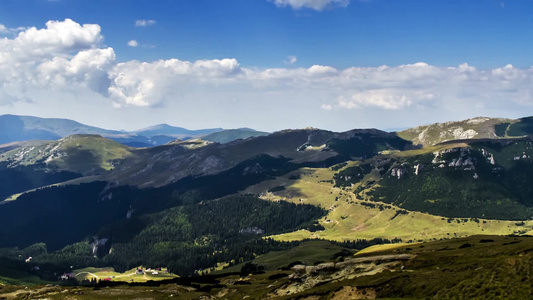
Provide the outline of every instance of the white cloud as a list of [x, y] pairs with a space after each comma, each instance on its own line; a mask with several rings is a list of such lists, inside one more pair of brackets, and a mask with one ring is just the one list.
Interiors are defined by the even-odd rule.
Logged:
[[285, 7], [290, 6], [292, 9], [299, 10], [303, 8], [307, 8], [312, 9], [317, 11], [321, 11], [328, 7], [332, 7], [336, 6], [343, 7], [349, 6], [350, 0], [269, 0], [279, 7]]
[[[283, 113], [292, 114], [291, 121], [302, 117], [303, 121], [332, 117], [331, 122], [338, 122], [339, 116], [359, 114], [359, 118], [380, 116], [379, 121], [386, 121], [382, 114], [402, 115], [418, 118], [421, 111], [428, 118], [443, 114], [473, 116], [506, 112], [522, 115], [533, 107], [533, 68], [523, 69], [510, 65], [487, 70], [480, 70], [465, 63], [458, 66], [440, 67], [419, 63], [394, 66], [336, 68], [325, 65], [313, 65], [307, 68], [275, 68], [265, 69], [241, 66], [235, 58], [189, 61], [173, 59], [146, 62], [133, 60], [119, 63], [113, 48], [103, 46], [103, 37], [97, 24], [81, 25], [67, 18], [63, 21], [49, 21], [44, 29], [28, 28], [12, 38], [0, 38], [0, 107], [14, 107], [17, 103], [43, 108], [49, 100], [60, 94], [62, 101], [99, 98], [110, 107], [122, 110], [139, 107], [177, 106], [197, 114], [202, 114], [211, 108], [218, 114], [217, 107], [235, 105], [231, 111], [238, 111], [254, 120], [264, 119], [262, 114], [278, 112], [272, 108], [284, 106]], [[312, 113], [330, 111], [322, 116]]]
[[37, 53], [49, 52], [53, 54], [92, 48], [98, 45], [104, 39], [100, 33], [100, 26], [96, 24], [87, 24], [81, 25], [69, 19], [63, 21], [48, 21], [46, 24], [47, 29], [37, 29], [34, 27], [29, 28], [23, 32], [21, 32], [15, 40], [18, 42], [18, 46], [24, 47], [26, 51], [30, 49]]
[[103, 40], [100, 30], [100, 26], [95, 24], [87, 24], [81, 25], [69, 19], [62, 21], [50, 21], [46, 23], [46, 28], [40, 29], [33, 27], [25, 29], [12, 39], [8, 38], [0, 39], [0, 85], [12, 95], [11, 99], [26, 99], [25, 91], [42, 88], [63, 89], [73, 88], [72, 83], [86, 87], [92, 90], [102, 92], [101, 84], [108, 75], [107, 70], [115, 58], [113, 48], [102, 49], [98, 48]]
[[309, 74], [316, 75], [323, 75], [330, 74], [330, 75], [338, 73], [336, 72], [338, 71], [334, 68], [329, 66], [317, 65], [313, 65], [307, 70]]
[[367, 106], [393, 110], [398, 109], [409, 106], [413, 103], [410, 97], [409, 97], [404, 94], [395, 92], [394, 90], [387, 90], [380, 89], [376, 90], [369, 90], [361, 92], [357, 92], [352, 95], [350, 100], [341, 100], [338, 102], [338, 106], [344, 108], [352, 109], [353, 108], [358, 108]]
[[1, 58], [13, 60], [28, 60], [46, 57], [52, 57], [57, 55], [68, 54], [72, 52], [98, 47], [103, 38], [100, 32], [100, 26], [96, 24], [87, 24], [81, 25], [68, 18], [63, 21], [47, 21], [45, 29], [38, 29], [34, 27], [30, 27], [19, 33], [17, 37], [13, 39], [9, 39], [5, 38], [0, 40], [0, 52], [5, 55]]
[[533, 84], [533, 69], [516, 69], [509, 66], [492, 70], [477, 70], [473, 67], [463, 64], [457, 67], [441, 68], [422, 63], [403, 65], [392, 67], [385, 66], [375, 67], [353, 67], [342, 70], [338, 70], [330, 66], [314, 65], [308, 68], [287, 69], [283, 68], [267, 69], [243, 68], [235, 59], [207, 60], [192, 62], [171, 59], [148, 63], [133, 61], [118, 64], [110, 70], [111, 85], [109, 89], [114, 101], [126, 105], [151, 106], [162, 102], [171, 95], [189, 95], [198, 90], [205, 90], [215, 93], [227, 89], [255, 94], [276, 92], [290, 101], [303, 101], [300, 105], [305, 105], [305, 99], [289, 99], [289, 93], [311, 93], [311, 97], [326, 98], [320, 106], [326, 110], [363, 109], [368, 108], [394, 110], [423, 107], [445, 106], [456, 101], [460, 105], [468, 105], [469, 101], [485, 102], [489, 105], [497, 103], [502, 104], [512, 102], [521, 105], [533, 105]]
[[78, 52], [75, 56], [69, 59], [60, 57], [56, 57], [50, 60], [42, 62], [37, 68], [37, 79], [41, 86], [48, 86], [55, 89], [62, 89], [75, 88], [74, 84], [84, 86], [90, 90], [104, 95], [108, 95], [108, 88], [111, 82], [109, 76], [109, 72], [115, 65], [115, 54], [112, 48], [104, 49], [91, 49]]
[[150, 63], [136, 61], [132, 61], [117, 64], [110, 75], [113, 81], [109, 89], [110, 94], [116, 103], [122, 103], [126, 105], [146, 106], [159, 104], [165, 97], [166, 93], [172, 93], [172, 90], [182, 87], [181, 93], [187, 93], [186, 89], [190, 89], [203, 84], [217, 85], [224, 84], [226, 80], [231, 80], [241, 73], [241, 69], [236, 59], [208, 60], [201, 60], [194, 62], [183, 61], [176, 59], [162, 60]]
[[288, 65], [292, 65], [296, 63], [297, 62], [297, 58], [298, 57], [290, 55], [292, 56], [287, 56], [285, 60], [284, 59], [284, 63]]
[[127, 45], [131, 47], [137, 47], [139, 45], [137, 41], [135, 40], [132, 40], [128, 41]]
[[154, 20], [146, 20], [142, 19], [144, 20], [136, 20], [135, 22], [135, 26], [138, 27], [144, 27], [154, 25], [156, 24], [156, 21]]

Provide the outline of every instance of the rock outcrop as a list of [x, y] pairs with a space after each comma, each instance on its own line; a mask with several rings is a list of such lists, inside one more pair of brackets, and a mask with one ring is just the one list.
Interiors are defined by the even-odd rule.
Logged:
[[414, 255], [406, 254], [399, 254], [397, 255], [381, 255], [365, 257], [350, 258], [343, 261], [322, 263], [315, 266], [300, 265], [296, 265], [291, 268], [292, 274], [289, 275], [290, 283], [275, 291], [275, 296], [289, 295], [306, 290], [320, 284], [334, 280], [352, 279], [359, 276], [372, 275], [394, 268], [415, 257]]

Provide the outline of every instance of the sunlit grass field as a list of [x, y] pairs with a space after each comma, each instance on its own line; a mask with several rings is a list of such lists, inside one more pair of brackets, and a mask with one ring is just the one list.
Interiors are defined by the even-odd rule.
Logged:
[[[444, 238], [463, 237], [479, 234], [507, 235], [520, 232], [533, 233], [533, 221], [526, 221], [522, 222], [484, 219], [460, 218], [449, 218], [418, 212], [409, 211], [406, 215], [397, 212], [404, 209], [389, 204], [373, 202], [358, 198], [353, 192], [359, 185], [369, 180], [373, 180], [373, 174], [368, 174], [362, 182], [347, 188], [334, 187], [333, 178], [335, 171], [324, 168], [304, 168], [285, 176], [268, 181], [262, 182], [247, 189], [242, 193], [251, 193], [261, 195], [262, 199], [274, 201], [284, 200], [294, 203], [305, 203], [319, 206], [329, 211], [319, 222], [326, 230], [314, 232], [303, 230], [271, 236], [279, 241], [287, 241], [317, 238], [339, 241], [348, 240], [382, 238], [388, 239], [399, 238], [405, 241], [425, 241]], [[273, 193], [266, 192], [276, 186], [285, 186], [284, 190]], [[358, 162], [350, 162], [345, 168], [358, 164]], [[290, 176], [300, 178], [291, 181]], [[370, 205], [376, 205], [373, 209]]]

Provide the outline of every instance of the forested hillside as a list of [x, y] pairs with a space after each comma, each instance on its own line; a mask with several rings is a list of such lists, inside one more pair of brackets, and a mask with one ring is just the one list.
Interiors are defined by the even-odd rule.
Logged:
[[530, 136], [509, 138], [511, 131], [527, 132], [527, 119], [505, 125], [505, 138], [455, 140], [428, 147], [417, 146], [395, 134], [372, 129], [355, 130], [339, 133], [315, 129], [287, 130], [268, 135], [233, 141], [223, 144], [200, 140], [175, 141], [166, 145], [142, 149], [134, 149], [95, 135], [76, 135], [51, 142], [27, 143], [1, 153], [0, 179], [5, 183], [0, 190], [0, 218], [5, 221], [0, 230], [0, 254], [16, 263], [31, 256], [31, 263], [45, 270], [37, 274], [43, 278], [69, 268], [112, 267], [118, 272], [128, 272], [141, 265], [166, 267], [178, 275], [203, 274], [222, 266], [239, 268], [269, 252], [290, 250], [307, 239], [325, 239], [356, 248], [366, 244], [396, 241], [414, 242], [482, 234], [525, 234], [533, 232], [533, 189], [529, 183], [533, 180], [533, 146]]

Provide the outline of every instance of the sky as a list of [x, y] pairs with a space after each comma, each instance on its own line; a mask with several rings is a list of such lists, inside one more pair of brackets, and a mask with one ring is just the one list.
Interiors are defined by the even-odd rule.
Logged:
[[275, 131], [290, 128], [313, 127], [337, 131], [364, 128], [394, 129], [479, 116], [514, 118], [533, 116], [533, 1], [517, 0], [228, 0], [0, 0], [0, 113], [72, 119], [90, 125], [112, 129], [132, 130], [162, 123], [194, 129], [251, 127], [258, 130]]

